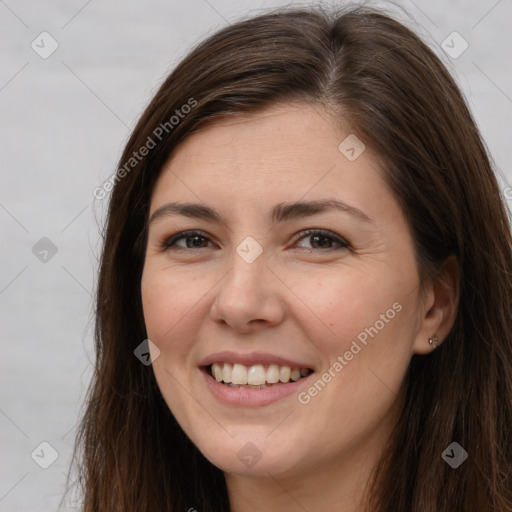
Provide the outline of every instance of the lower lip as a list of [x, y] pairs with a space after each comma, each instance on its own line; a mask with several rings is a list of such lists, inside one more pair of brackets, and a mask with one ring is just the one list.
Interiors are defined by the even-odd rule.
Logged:
[[220, 401], [229, 405], [244, 407], [254, 407], [267, 405], [277, 401], [296, 392], [314, 373], [310, 373], [309, 375], [298, 380], [290, 383], [276, 385], [263, 389], [235, 388], [219, 382], [209, 374], [206, 368], [199, 368], [204, 377], [207, 386], [214, 396]]

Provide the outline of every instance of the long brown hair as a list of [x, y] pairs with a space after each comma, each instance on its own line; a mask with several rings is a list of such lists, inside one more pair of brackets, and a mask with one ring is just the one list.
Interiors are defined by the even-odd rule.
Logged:
[[[274, 104], [295, 100], [322, 105], [378, 154], [383, 173], [409, 221], [416, 245], [419, 268], [424, 277], [452, 254], [458, 259], [460, 271], [460, 302], [454, 326], [441, 347], [428, 356], [413, 356], [404, 384], [405, 400], [401, 417], [373, 481], [373, 509], [380, 512], [512, 512], [512, 279], [511, 232], [507, 210], [480, 134], [456, 84], [433, 51], [408, 28], [380, 10], [358, 7], [329, 11], [320, 8], [280, 9], [235, 23], [210, 36], [191, 51], [164, 82], [136, 125], [122, 155], [109, 205], [97, 292], [95, 335], [96, 365], [74, 451], [85, 512], [174, 511], [229, 512], [229, 503], [223, 471], [212, 465], [187, 438], [162, 398], [151, 369], [134, 357], [134, 350], [146, 337], [141, 304], [140, 282], [143, 268], [150, 197], [158, 173], [176, 146], [193, 132], [222, 117], [261, 110]], [[440, 456], [454, 440], [468, 452], [468, 460], [453, 470]], [[141, 147], [151, 148], [143, 157]]]

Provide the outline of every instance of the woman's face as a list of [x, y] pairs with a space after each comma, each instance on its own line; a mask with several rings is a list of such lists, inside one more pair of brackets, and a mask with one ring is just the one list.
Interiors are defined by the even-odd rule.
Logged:
[[[333, 471], [337, 465], [366, 460], [381, 447], [396, 416], [400, 388], [412, 354], [428, 349], [429, 332], [423, 321], [425, 307], [419, 296], [419, 279], [411, 235], [400, 207], [382, 177], [373, 154], [347, 131], [341, 131], [323, 109], [309, 105], [285, 104], [262, 112], [216, 123], [186, 138], [163, 168], [152, 195], [147, 250], [142, 282], [142, 295], [147, 334], [153, 345], [153, 369], [164, 399], [186, 434], [211, 462], [228, 473], [249, 475], [299, 475], [319, 469]], [[252, 382], [254, 387], [234, 386], [233, 382]]]

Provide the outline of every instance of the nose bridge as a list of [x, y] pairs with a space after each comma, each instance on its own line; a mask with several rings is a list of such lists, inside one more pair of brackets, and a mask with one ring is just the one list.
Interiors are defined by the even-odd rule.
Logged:
[[269, 285], [266, 265], [267, 265], [268, 254], [263, 251], [263, 247], [259, 244], [256, 246], [257, 242], [243, 240], [236, 248], [230, 258], [230, 271], [223, 282], [222, 291], [225, 292], [246, 295], [244, 292], [250, 292], [253, 297], [261, 294], [265, 292]]
[[253, 237], [247, 237], [236, 247], [230, 259], [230, 269], [225, 277], [219, 284], [212, 307], [212, 318], [223, 321], [230, 325], [241, 329], [254, 320], [264, 321], [272, 323], [279, 322], [283, 314], [282, 302], [279, 297], [279, 288], [271, 277], [272, 273], [267, 269], [268, 257], [262, 246]]
[[257, 261], [259, 259], [261, 260], [262, 254], [264, 257], [268, 257], [268, 251], [263, 255], [264, 250], [262, 244], [253, 237], [249, 235], [240, 242], [236, 248], [236, 254], [246, 263], [250, 265]]

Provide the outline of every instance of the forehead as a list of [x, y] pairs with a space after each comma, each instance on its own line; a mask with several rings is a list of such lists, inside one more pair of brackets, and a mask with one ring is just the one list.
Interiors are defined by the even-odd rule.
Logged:
[[322, 106], [306, 104], [281, 104], [256, 113], [240, 114], [214, 122], [187, 137], [175, 150], [162, 169], [153, 192], [151, 211], [169, 200], [185, 199], [208, 203], [213, 201], [222, 206], [223, 202], [232, 205], [257, 200], [259, 205], [303, 199], [313, 200], [339, 196], [346, 202], [359, 203], [362, 210], [365, 203], [371, 211], [374, 201], [393, 200], [368, 147], [355, 159], [349, 159], [343, 152], [345, 140], [353, 141], [349, 128], [342, 128]]
[[[337, 156], [337, 148], [343, 131], [335, 126], [334, 120], [320, 105], [292, 104], [277, 105], [258, 112], [237, 114], [214, 121], [190, 136], [176, 149], [171, 160], [186, 160], [201, 159], [213, 153], [218, 156], [222, 156], [225, 160], [253, 160], [261, 164], [267, 161], [284, 160], [292, 162], [298, 158], [314, 154], [315, 158], [324, 161], [330, 161]], [[331, 151], [325, 152], [329, 146]], [[322, 141], [321, 148], [318, 141]]]

